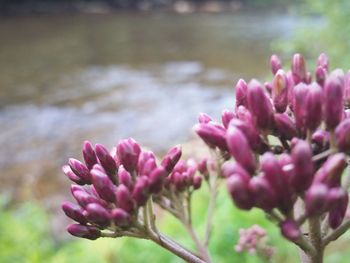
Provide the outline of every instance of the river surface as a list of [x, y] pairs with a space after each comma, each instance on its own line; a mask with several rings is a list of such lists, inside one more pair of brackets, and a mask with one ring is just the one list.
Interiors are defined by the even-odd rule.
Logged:
[[92, 15], [24, 17], [0, 20], [0, 170], [1, 192], [13, 194], [18, 199], [48, 197], [54, 192], [67, 192], [67, 181], [61, 173], [60, 168], [69, 157], [81, 157], [80, 150], [84, 140], [89, 139], [94, 143], [100, 142], [111, 148], [122, 138], [131, 136], [144, 145], [161, 153], [171, 146], [193, 138], [192, 128], [200, 111], [218, 117], [223, 108], [233, 108], [233, 86], [240, 77], [247, 79], [254, 77], [263, 79], [270, 74], [268, 63], [271, 52], [271, 41], [289, 36], [300, 23], [296, 17], [278, 12], [244, 12], [240, 13], [179, 15], [169, 13]]

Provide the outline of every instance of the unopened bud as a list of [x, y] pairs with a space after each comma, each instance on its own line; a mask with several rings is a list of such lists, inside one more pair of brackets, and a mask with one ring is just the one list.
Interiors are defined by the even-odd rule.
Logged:
[[83, 150], [83, 154], [84, 160], [88, 168], [88, 169], [92, 169], [93, 166], [98, 163], [96, 155], [92, 145], [89, 141], [84, 141]]
[[323, 93], [321, 87], [317, 84], [313, 84], [309, 85], [309, 90], [307, 94], [306, 100], [305, 123], [306, 126], [309, 130], [314, 131], [321, 123], [323, 115]]
[[272, 84], [272, 98], [276, 111], [281, 113], [285, 112], [286, 108], [288, 104], [288, 82], [286, 74], [283, 70], [278, 70], [278, 71], [274, 77]]
[[279, 69], [280, 70], [282, 67], [281, 62], [279, 57], [275, 54], [273, 54], [270, 59], [270, 63], [272, 74], [275, 75]]
[[242, 105], [243, 106], [247, 107], [247, 93], [248, 87], [246, 82], [242, 79], [240, 79], [237, 83], [235, 89], [235, 90], [236, 108]]
[[72, 224], [68, 226], [67, 231], [72, 235], [78, 237], [89, 239], [91, 240], [95, 240], [101, 236], [101, 233], [99, 229], [95, 227], [91, 226], [87, 226], [78, 224]]
[[64, 165], [62, 168], [63, 173], [72, 181], [80, 185], [84, 185], [85, 183], [85, 181], [80, 177], [73, 172], [69, 165]]
[[339, 150], [345, 152], [350, 152], [350, 119], [346, 119], [343, 121], [336, 127], [335, 132], [336, 143], [338, 147]]
[[136, 205], [140, 207], [145, 205], [148, 199], [150, 192], [150, 186], [148, 178], [146, 176], [142, 176], [138, 178], [133, 189], [132, 196], [132, 197], [136, 203]]
[[130, 190], [132, 190], [133, 186], [133, 182], [131, 174], [127, 171], [125, 169], [123, 166], [124, 165], [120, 165], [118, 171], [118, 180], [119, 184], [123, 184], [124, 185]]
[[228, 190], [234, 202], [238, 208], [246, 210], [250, 210], [253, 207], [254, 203], [253, 197], [250, 191], [249, 186], [249, 182], [250, 178], [240, 174], [232, 174], [227, 180], [227, 182]]
[[165, 170], [169, 173], [173, 170], [176, 164], [177, 164], [181, 157], [182, 153], [181, 147], [180, 146], [176, 146], [172, 148], [171, 148], [165, 156], [162, 162], [161, 161], [161, 166], [163, 166]]
[[200, 176], [194, 176], [193, 178], [193, 182], [192, 184], [194, 189], [196, 190], [200, 188], [202, 183], [202, 177]]
[[100, 144], [96, 144], [95, 149], [97, 157], [99, 160], [101, 165], [109, 176], [112, 178], [115, 178], [116, 173], [117, 169], [116, 163], [114, 159], [110, 154], [106, 148], [102, 145]]
[[91, 184], [91, 177], [89, 169], [82, 163], [76, 159], [70, 158], [69, 161], [69, 165], [72, 171], [86, 183], [89, 184]]
[[132, 213], [135, 209], [135, 205], [130, 192], [128, 188], [124, 185], [119, 185], [116, 192], [117, 201], [118, 207], [128, 212], [128, 213]]
[[222, 150], [226, 151], [227, 150], [227, 146], [225, 138], [226, 131], [224, 127], [220, 128], [220, 126], [214, 125], [212, 123], [209, 123], [205, 124], [199, 124], [195, 125], [194, 130], [209, 147], [213, 148], [217, 147]]
[[131, 223], [131, 218], [129, 214], [127, 212], [122, 209], [118, 208], [114, 209], [113, 209], [111, 213], [111, 218], [116, 226], [123, 228], [124, 228], [128, 227]]
[[78, 222], [79, 223], [84, 225], [87, 224], [87, 221], [83, 213], [84, 210], [79, 206], [70, 202], [64, 202], [61, 207], [65, 214], [70, 218]]
[[277, 200], [278, 200], [275, 192], [271, 185], [266, 179], [265, 177], [261, 176], [256, 176], [251, 179], [249, 183], [249, 187], [251, 192], [254, 197], [254, 205], [266, 211], [270, 211], [277, 206]]
[[96, 191], [101, 198], [109, 202], [115, 203], [116, 199], [115, 194], [116, 187], [111, 180], [108, 175], [102, 172], [97, 169], [92, 169], [91, 172], [92, 178], [92, 182]]
[[308, 215], [311, 216], [320, 215], [325, 212], [325, 211], [328, 207], [328, 194], [329, 188], [324, 184], [313, 184], [307, 191], [305, 195], [305, 207]]
[[117, 152], [118, 158], [120, 162], [124, 167], [127, 171], [132, 172], [136, 170], [138, 162], [139, 154], [140, 156], [141, 149], [139, 145], [134, 139], [130, 138], [126, 139], [119, 142], [117, 148]]
[[327, 71], [328, 71], [329, 65], [329, 60], [326, 54], [325, 53], [321, 53], [318, 58], [317, 62], [317, 66], [322, 68], [326, 70]]
[[212, 119], [208, 114], [204, 113], [200, 113], [198, 119], [199, 123], [207, 123], [212, 121]]
[[290, 219], [288, 219], [280, 223], [280, 227], [282, 235], [287, 239], [293, 241], [294, 241], [298, 240], [301, 236], [301, 231], [299, 227], [296, 223], [296, 222]]
[[348, 194], [343, 188], [337, 187], [339, 188], [334, 188], [330, 190], [329, 197], [329, 201], [331, 205], [331, 211], [329, 212], [328, 221], [331, 228], [335, 229], [340, 226], [345, 216], [347, 210], [349, 199]]
[[157, 167], [159, 168], [154, 169], [150, 175], [149, 178], [150, 187], [150, 191], [153, 193], [159, 193], [162, 189], [164, 181], [167, 175], [167, 174], [166, 170], [162, 167]]
[[96, 203], [91, 203], [86, 206], [87, 216], [88, 220], [101, 227], [108, 227], [110, 224], [111, 216], [110, 218], [110, 213], [102, 206]]
[[293, 56], [292, 65], [292, 70], [294, 83], [297, 84], [301, 82], [307, 83], [306, 82], [307, 78], [307, 74], [306, 65], [304, 58], [301, 54], [296, 54]]
[[236, 114], [235, 113], [231, 111], [226, 109], [227, 110], [223, 110], [221, 117], [222, 117], [222, 122], [225, 128], [227, 129], [229, 124], [232, 119], [236, 117]]
[[274, 116], [275, 121], [275, 125], [278, 135], [285, 139], [289, 140], [296, 136], [297, 136], [297, 130], [295, 124], [287, 114], [283, 113], [276, 113]]

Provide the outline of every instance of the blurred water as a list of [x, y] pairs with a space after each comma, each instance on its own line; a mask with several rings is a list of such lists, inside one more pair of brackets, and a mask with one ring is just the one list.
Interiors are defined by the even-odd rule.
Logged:
[[[268, 61], [270, 54], [269, 44], [273, 40], [290, 34], [298, 24], [298, 18], [284, 14], [246, 12], [234, 14], [195, 14], [183, 16], [172, 14], [120, 14], [97, 16], [90, 15], [43, 17], [29, 17], [3, 20], [0, 24], [0, 127], [0, 162], [2, 189], [14, 191], [19, 198], [30, 195], [41, 198], [58, 190], [65, 180], [58, 169], [69, 156], [80, 156], [81, 143], [88, 138], [94, 143], [101, 142], [112, 148], [119, 139], [131, 136], [143, 144], [161, 153], [171, 146], [191, 138], [191, 129], [199, 112], [206, 112], [218, 117], [222, 109], [233, 107], [233, 85], [240, 78], [264, 77], [269, 74]], [[37, 191], [28, 191], [33, 185]]]

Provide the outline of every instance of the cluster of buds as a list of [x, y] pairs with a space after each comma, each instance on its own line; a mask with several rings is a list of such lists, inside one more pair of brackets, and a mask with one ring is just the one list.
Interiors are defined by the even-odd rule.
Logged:
[[[303, 238], [300, 228], [307, 219], [319, 221], [324, 225], [335, 229], [341, 226], [348, 206], [347, 185], [342, 185], [342, 175], [347, 165], [347, 155], [350, 151], [350, 112], [347, 108], [350, 104], [350, 70], [346, 75], [339, 69], [329, 72], [328, 58], [324, 53], [319, 56], [314, 76], [316, 82], [312, 82], [313, 75], [307, 69], [303, 55], [295, 54], [292, 60], [291, 71], [283, 71], [280, 59], [275, 55], [271, 56], [272, 81], [262, 84], [254, 79], [247, 83], [241, 79], [236, 86], [236, 104], [234, 110], [223, 110], [221, 123], [215, 122], [207, 114], [201, 114], [194, 130], [210, 148], [218, 150], [227, 161], [233, 156], [234, 162], [228, 161], [222, 165], [222, 173], [227, 179], [228, 190], [236, 206], [246, 210], [256, 207], [263, 210], [278, 221], [283, 235], [290, 240], [298, 242]], [[328, 230], [325, 226], [322, 235], [326, 235]]]
[[[77, 203], [63, 202], [62, 208], [66, 215], [78, 223], [68, 226], [68, 232], [75, 236], [91, 239], [95, 239], [101, 236], [113, 234], [117, 236], [139, 234], [143, 219], [140, 211], [152, 196], [160, 196], [169, 188], [193, 184], [193, 188], [197, 189], [201, 183], [191, 174], [188, 179], [193, 181], [184, 180], [180, 183], [176, 174], [179, 168], [174, 169], [181, 156], [181, 150], [178, 146], [171, 148], [159, 165], [157, 165], [156, 157], [152, 152], [142, 150], [138, 143], [132, 139], [127, 139], [119, 142], [116, 148], [109, 152], [104, 146], [97, 144], [94, 148], [89, 141], [84, 142], [83, 151], [84, 163], [74, 159], [70, 159], [67, 165], [63, 165], [63, 172], [73, 183], [71, 187], [71, 192]], [[103, 233], [102, 229], [110, 232]], [[171, 179], [176, 176], [176, 180]]]
[[264, 259], [269, 260], [273, 257], [274, 249], [266, 243], [268, 240], [266, 231], [258, 225], [254, 225], [247, 229], [243, 229], [243, 228], [239, 230], [239, 238], [238, 243], [235, 247], [235, 251], [239, 253], [246, 252], [252, 255], [258, 255]]

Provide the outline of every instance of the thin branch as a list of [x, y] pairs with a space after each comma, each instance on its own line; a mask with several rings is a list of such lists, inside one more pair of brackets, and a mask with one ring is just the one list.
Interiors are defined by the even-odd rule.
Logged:
[[350, 228], [350, 219], [344, 221], [339, 227], [325, 237], [323, 241], [323, 245], [325, 246], [329, 243], [337, 239], [343, 234]]

